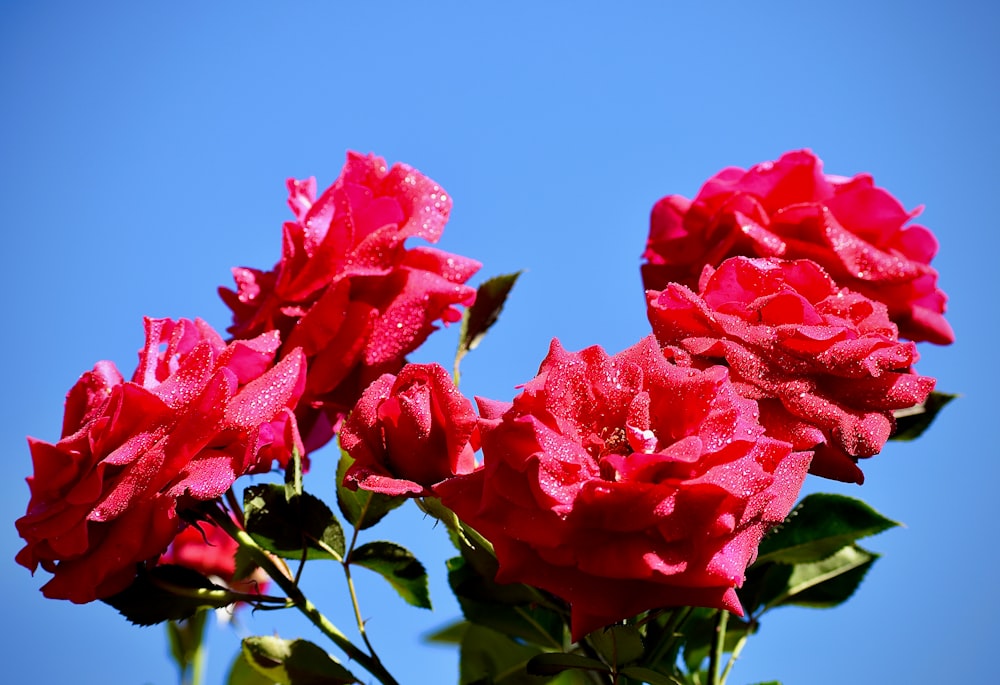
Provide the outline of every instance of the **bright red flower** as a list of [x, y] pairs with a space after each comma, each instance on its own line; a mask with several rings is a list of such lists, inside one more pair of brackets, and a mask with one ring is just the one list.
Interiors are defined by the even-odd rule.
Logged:
[[272, 364], [280, 341], [276, 332], [227, 344], [201, 320], [145, 319], [146, 344], [139, 354], [139, 365], [130, 382], [126, 382], [110, 362], [100, 362], [77, 382], [67, 396], [62, 438], [55, 444], [29, 438], [35, 474], [27, 479], [32, 495], [25, 515], [15, 523], [26, 544], [15, 559], [33, 572], [40, 565], [55, 576], [41, 589], [46, 596], [83, 603], [115, 594], [131, 584], [138, 564], [160, 556], [184, 525], [178, 514], [191, 505], [223, 495], [242, 474], [267, 471], [275, 460], [284, 464], [294, 447], [301, 447], [292, 410], [304, 388], [305, 362], [301, 351], [293, 351], [277, 364]]
[[345, 476], [346, 486], [392, 495], [427, 495], [434, 484], [457, 474], [469, 473], [475, 468], [476, 430], [478, 418], [470, 402], [458, 391], [446, 370], [438, 364], [407, 364], [397, 376], [383, 375], [368, 387], [344, 424], [340, 436], [342, 446], [355, 461]]
[[943, 315], [947, 298], [937, 286], [938, 273], [929, 265], [939, 246], [932, 233], [922, 226], [905, 224], [920, 213], [921, 207], [909, 213], [891, 194], [875, 185], [870, 174], [860, 174], [850, 179], [822, 174], [822, 163], [810, 150], [790, 151], [774, 162], [764, 162], [746, 170], [728, 167], [707, 181], [693, 201], [676, 195], [664, 197], [654, 205], [642, 274], [646, 290], [662, 290], [672, 281], [696, 290], [703, 266], [716, 266], [731, 256], [803, 258], [817, 262], [841, 285], [887, 305], [890, 318], [897, 324], [900, 337], [948, 345], [955, 337]]
[[[405, 364], [404, 356], [418, 347], [436, 327], [437, 319], [447, 323], [461, 319], [457, 305], [471, 305], [476, 291], [464, 283], [482, 266], [476, 261], [428, 247], [405, 248], [405, 240], [414, 237], [437, 243], [451, 210], [451, 199], [437, 184], [407, 165], [397, 164], [390, 169], [380, 157], [350, 153], [340, 177], [317, 200], [315, 179], [288, 181], [289, 203], [297, 219], [284, 223], [282, 258], [270, 272], [241, 268], [233, 269], [238, 290], [219, 289], [222, 298], [234, 312], [230, 332], [241, 339], [275, 329], [281, 333], [285, 350], [301, 346], [309, 361], [307, 387], [300, 418], [303, 425], [319, 421], [309, 443], [318, 447], [332, 436], [331, 428], [357, 401], [363, 389], [382, 373], [395, 373]], [[318, 418], [315, 409], [322, 408], [326, 421]]]
[[911, 368], [918, 358], [914, 342], [900, 342], [882, 304], [840, 287], [816, 264], [808, 260], [750, 259], [739, 257], [727, 260], [716, 270], [705, 268], [699, 295], [679, 284], [669, 284], [662, 292], [648, 291], [648, 315], [656, 337], [678, 363], [702, 367], [725, 363], [741, 394], [757, 401], [769, 435], [792, 442], [796, 450], [815, 450], [812, 473], [848, 482], [864, 481], [856, 460], [879, 453], [894, 428], [893, 411], [921, 404], [933, 389], [935, 379], [916, 375]]
[[571, 603], [573, 639], [600, 627], [652, 608], [681, 605], [719, 607], [742, 613], [735, 593], [765, 531], [789, 514], [806, 473], [810, 454], [792, 452], [790, 444], [763, 436], [755, 403], [736, 393], [723, 367], [700, 370], [676, 366], [666, 359], [652, 336], [612, 357], [596, 346], [571, 354], [554, 341], [536, 376], [508, 408], [480, 402], [483, 466], [468, 475], [445, 480], [433, 489], [446, 505], [493, 543], [499, 563], [498, 582], [523, 582], [550, 591]]

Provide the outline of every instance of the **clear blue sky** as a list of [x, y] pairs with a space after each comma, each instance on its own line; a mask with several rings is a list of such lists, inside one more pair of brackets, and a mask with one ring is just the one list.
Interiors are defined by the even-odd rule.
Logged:
[[[441, 247], [483, 260], [483, 276], [527, 268], [499, 327], [464, 364], [463, 390], [504, 400], [533, 375], [554, 335], [570, 350], [597, 343], [617, 352], [647, 333], [638, 267], [652, 202], [669, 192], [693, 195], [708, 176], [727, 165], [747, 166], [797, 147], [811, 147], [837, 175], [868, 171], [908, 207], [927, 206], [920, 220], [940, 238], [939, 272], [958, 340], [951, 348], [922, 347], [921, 373], [939, 377], [939, 389], [964, 394], [919, 443], [891, 447], [867, 463], [864, 487], [811, 482], [810, 488], [858, 495], [905, 525], [867, 542], [884, 555], [853, 600], [833, 612], [793, 609], [775, 612], [748, 646], [732, 680], [739, 684], [774, 678], [795, 684], [987, 682], [995, 678], [997, 549], [995, 484], [1000, 480], [995, 432], [997, 302], [1000, 15], [992, 2], [755, 2], [539, 3], [15, 2], [0, 1], [0, 191], [8, 310], [0, 342], [7, 365], [0, 444], [9, 470], [2, 486], [5, 678], [12, 682], [169, 685], [175, 681], [162, 628], [133, 629], [102, 603], [79, 607], [41, 597], [42, 571], [35, 578], [12, 561], [21, 544], [12, 525], [27, 504], [30, 461], [24, 436], [57, 439], [65, 391], [98, 359], [112, 359], [130, 374], [142, 336], [142, 315], [202, 317], [222, 330], [229, 317], [214, 292], [237, 264], [269, 268], [279, 255], [286, 177], [316, 175], [322, 188], [337, 176], [347, 148], [411, 163], [446, 187], [456, 202]], [[386, 535], [410, 544], [431, 570], [434, 614], [404, 606], [377, 578], [361, 588], [370, 632], [404, 683], [453, 682], [457, 656], [446, 649], [420, 646], [416, 636], [458, 615], [445, 583], [446, 536], [408, 508], [390, 515]], [[243, 630], [316, 637], [302, 620], [268, 612], [211, 633], [210, 682], [219, 683]], [[306, 570], [306, 588], [345, 631], [352, 626], [337, 568], [316, 563]], [[455, 343], [456, 329], [439, 333], [418, 359], [448, 361]], [[333, 474], [320, 453], [306, 487], [329, 497]]]

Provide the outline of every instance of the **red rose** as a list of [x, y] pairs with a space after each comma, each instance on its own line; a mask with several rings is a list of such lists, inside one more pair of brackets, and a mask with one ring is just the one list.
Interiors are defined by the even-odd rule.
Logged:
[[702, 279], [700, 296], [683, 286], [671, 283], [662, 292], [648, 291], [648, 315], [656, 337], [680, 363], [702, 367], [721, 363], [729, 366], [731, 378], [744, 396], [757, 400], [769, 435], [792, 442], [795, 449], [816, 451], [811, 470], [815, 474], [844, 481], [862, 483], [863, 476], [856, 459], [878, 454], [894, 428], [893, 411], [921, 404], [934, 387], [935, 379], [916, 375], [910, 367], [919, 359], [914, 342], [900, 342], [882, 304], [838, 286], [817, 264], [807, 260], [750, 259], [739, 257], [724, 261], [717, 271], [707, 267]]
[[286, 461], [298, 438], [292, 411], [304, 385], [304, 359], [300, 351], [290, 352], [278, 365], [271, 365], [280, 340], [275, 332], [227, 345], [204, 321], [145, 319], [146, 343], [132, 381], [126, 383], [111, 363], [101, 362], [68, 392], [62, 438], [55, 444], [29, 438], [35, 474], [27, 479], [32, 495], [25, 515], [15, 523], [26, 544], [15, 560], [33, 571], [40, 565], [55, 576], [41, 589], [46, 596], [82, 603], [113, 595], [132, 583], [138, 564], [160, 556], [183, 525], [178, 512], [200, 500], [211, 500], [225, 493], [239, 475], [270, 469], [273, 460]]
[[885, 304], [902, 338], [948, 345], [955, 337], [944, 316], [946, 297], [937, 287], [937, 272], [929, 264], [938, 247], [935, 237], [924, 226], [904, 224], [921, 212], [920, 208], [908, 213], [886, 190], [876, 187], [870, 174], [860, 174], [850, 179], [822, 174], [822, 162], [808, 150], [788, 152], [775, 162], [765, 162], [747, 170], [731, 167], [723, 170], [706, 183], [693, 201], [674, 195], [662, 198], [654, 205], [642, 274], [646, 290], [661, 290], [674, 281], [695, 290], [704, 265], [716, 266], [731, 256], [806, 258], [819, 263], [839, 284]]
[[259, 594], [267, 587], [267, 575], [258, 568], [250, 578], [234, 580], [237, 568], [235, 556], [239, 545], [222, 528], [203, 520], [196, 525], [188, 525], [175, 537], [166, 551], [160, 558], [159, 563], [176, 565], [191, 569], [216, 580], [236, 591], [252, 594]]
[[446, 370], [438, 364], [407, 364], [396, 377], [386, 373], [368, 387], [344, 424], [340, 437], [342, 446], [355, 461], [345, 476], [347, 486], [392, 495], [430, 495], [430, 486], [452, 476], [471, 472], [476, 467], [473, 443], [478, 419], [472, 405], [456, 388]]
[[652, 608], [679, 605], [719, 607], [742, 613], [734, 588], [740, 585], [765, 531], [788, 515], [804, 479], [810, 454], [792, 452], [789, 444], [763, 436], [755, 403], [738, 395], [720, 366], [702, 371], [669, 364], [652, 336], [610, 358], [599, 346], [570, 354], [555, 340], [535, 379], [527, 383], [507, 411], [485, 405], [481, 424], [484, 465], [471, 474], [446, 480], [434, 488], [445, 504], [493, 543], [499, 563], [498, 582], [524, 582], [553, 593], [570, 602], [574, 640], [600, 627]]
[[[301, 346], [309, 361], [307, 386], [300, 416], [304, 425], [319, 421], [310, 442], [318, 447], [332, 436], [332, 425], [355, 404], [363, 389], [383, 372], [395, 373], [404, 365], [404, 356], [418, 347], [436, 327], [434, 321], [454, 322], [461, 318], [456, 305], [471, 305], [476, 291], [464, 283], [482, 266], [476, 261], [427, 247], [406, 248], [403, 243], [412, 236], [435, 242], [439, 239], [451, 208], [451, 199], [438, 185], [409, 166], [398, 164], [389, 169], [381, 158], [350, 153], [340, 177], [316, 200], [316, 180], [289, 181], [289, 203], [297, 220], [284, 223], [282, 260], [269, 272], [245, 268], [233, 269], [238, 290], [219, 289], [222, 298], [233, 311], [231, 333], [242, 338], [277, 329], [285, 341], [284, 350]], [[318, 406], [325, 412], [321, 418], [315, 413]]]

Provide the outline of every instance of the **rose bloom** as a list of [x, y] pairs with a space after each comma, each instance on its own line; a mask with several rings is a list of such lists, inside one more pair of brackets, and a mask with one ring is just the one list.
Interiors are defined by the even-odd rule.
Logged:
[[472, 442], [475, 438], [478, 418], [470, 402], [458, 391], [446, 370], [438, 364], [407, 364], [397, 376], [385, 374], [368, 387], [344, 424], [340, 435], [341, 445], [355, 461], [344, 477], [346, 486], [392, 495], [429, 495], [431, 486], [454, 475], [469, 473], [475, 468], [475, 448]]
[[728, 167], [707, 181], [693, 201], [676, 195], [664, 197], [654, 205], [642, 274], [646, 290], [663, 290], [671, 281], [696, 289], [703, 266], [716, 266], [731, 256], [806, 258], [817, 262], [841, 285], [887, 305], [889, 317], [897, 324], [901, 338], [947, 345], [955, 339], [951, 328], [944, 318], [946, 296], [937, 286], [938, 272], [929, 265], [939, 246], [932, 233], [920, 225], [905, 225], [923, 209], [907, 212], [891, 194], [875, 185], [870, 174], [859, 174], [851, 179], [823, 174], [821, 161], [809, 150], [790, 151], [774, 162], [765, 162], [746, 170]]
[[847, 482], [864, 482], [856, 460], [879, 453], [894, 428], [893, 411], [921, 404], [936, 385], [933, 378], [916, 375], [911, 368], [918, 358], [914, 342], [899, 342], [895, 325], [889, 319], [884, 305], [839, 286], [817, 265], [808, 260], [751, 259], [740, 257], [727, 260], [716, 270], [706, 268], [698, 295], [682, 285], [670, 284], [661, 292], [647, 291], [648, 313], [656, 338], [679, 363], [701, 367], [722, 363], [729, 366], [731, 378], [744, 396], [757, 400], [769, 435], [792, 442], [796, 450], [815, 450], [812, 473]]
[[390, 169], [382, 158], [349, 153], [340, 177], [317, 198], [315, 179], [288, 181], [289, 203], [296, 220], [284, 223], [282, 258], [270, 272], [246, 268], [233, 269], [237, 290], [220, 289], [220, 295], [233, 312], [232, 335], [243, 338], [278, 329], [285, 341], [284, 350], [301, 346], [309, 361], [307, 387], [299, 418], [311, 446], [323, 445], [332, 435], [332, 427], [355, 404], [364, 388], [382, 373], [395, 373], [405, 364], [405, 355], [417, 348], [436, 327], [434, 321], [455, 322], [462, 317], [456, 305], [471, 305], [476, 291], [464, 283], [482, 266], [476, 261], [428, 247], [405, 248], [404, 242], [411, 237], [438, 242], [452, 206], [450, 197], [437, 184], [407, 165], [397, 164]]
[[570, 602], [572, 635], [577, 640], [593, 630], [652, 608], [680, 605], [724, 608], [742, 615], [736, 592], [765, 532], [789, 513], [808, 469], [809, 453], [793, 453], [790, 444], [763, 436], [755, 403], [736, 394], [724, 368], [683, 368], [669, 363], [652, 336], [612, 357], [597, 346], [569, 353], [554, 340], [537, 376], [510, 405], [480, 401], [483, 465], [471, 474], [446, 480], [433, 488], [444, 504], [493, 543], [499, 564], [498, 582], [523, 582], [546, 590]]
[[273, 362], [279, 343], [278, 333], [266, 333], [251, 340], [226, 343], [201, 320], [145, 319], [146, 339], [133, 380], [126, 382], [111, 362], [101, 362], [81, 377], [67, 395], [62, 436], [56, 444], [28, 438], [35, 472], [27, 480], [32, 494], [25, 514], [15, 524], [26, 544], [15, 560], [33, 571], [40, 565], [54, 577], [41, 588], [45, 596], [83, 603], [112, 595], [126, 588], [136, 576], [136, 565], [159, 557], [185, 524], [179, 515], [187, 508], [223, 495], [240, 475], [268, 470], [274, 461], [286, 463], [293, 447], [301, 448], [292, 411], [304, 387], [305, 361], [300, 351], [293, 351], [275, 366]]
[[176, 565], [194, 570], [223, 584], [235, 591], [251, 594], [260, 594], [267, 587], [267, 575], [258, 568], [250, 577], [238, 580], [234, 578], [237, 570], [235, 557], [239, 545], [221, 528], [206, 521], [201, 521], [194, 525], [189, 525], [179, 532], [166, 551], [160, 558], [158, 563]]

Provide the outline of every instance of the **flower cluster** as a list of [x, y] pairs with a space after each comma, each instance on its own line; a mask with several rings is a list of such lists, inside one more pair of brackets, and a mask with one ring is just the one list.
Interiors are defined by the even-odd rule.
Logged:
[[25, 515], [15, 523], [27, 544], [17, 556], [17, 562], [33, 570], [40, 565], [54, 576], [43, 588], [44, 595], [84, 603], [115, 594], [133, 582], [137, 564], [156, 559], [184, 527], [183, 512], [201, 502], [221, 497], [239, 476], [268, 470], [274, 462], [286, 462], [299, 439], [292, 412], [305, 385], [305, 364], [301, 352], [295, 349], [275, 365], [274, 358], [280, 339], [272, 332], [249, 340], [226, 343], [204, 321], [146, 319], [146, 341], [131, 381], [125, 381], [111, 362], [101, 362], [81, 377], [67, 395], [62, 437], [56, 444], [30, 439], [34, 473], [28, 480], [32, 495]]
[[232, 340], [227, 343], [203, 321], [146, 319], [146, 342], [132, 380], [127, 383], [111, 362], [99, 362], [67, 394], [62, 439], [55, 444], [29, 439], [34, 466], [28, 512], [16, 524], [26, 543], [16, 560], [33, 571], [40, 565], [55, 576], [42, 588], [46, 596], [82, 603], [109, 597], [125, 589], [135, 579], [137, 565], [155, 563], [160, 556], [202, 571], [214, 571], [233, 581], [231, 564], [205, 560], [234, 551], [234, 545], [199, 547], [187, 521], [199, 517], [198, 504], [222, 497], [239, 477], [285, 466], [295, 450], [301, 455], [329, 440], [338, 421], [354, 404], [370, 381], [387, 371], [399, 371], [405, 359], [435, 328], [434, 321], [454, 322], [461, 316], [456, 306], [472, 304], [476, 291], [464, 284], [479, 267], [479, 262], [430, 248], [405, 246], [408, 237], [439, 240], [451, 207], [451, 199], [436, 183], [402, 163], [389, 169], [381, 158], [350, 153], [340, 177], [317, 200], [315, 180], [287, 182], [295, 220], [285, 223], [282, 257], [273, 270], [234, 269], [238, 291], [219, 290], [233, 311]]
[[[812, 152], [797, 151], [749, 170], [727, 168], [708, 181], [693, 202], [671, 194], [654, 206], [642, 274], [650, 329], [635, 345], [612, 355], [597, 345], [572, 353], [554, 339], [534, 378], [522, 384], [512, 402], [463, 396], [443, 366], [405, 361], [440, 322], [464, 321], [457, 363], [497, 318], [506, 294], [493, 278], [477, 291], [467, 284], [479, 262], [406, 241], [440, 239], [452, 200], [437, 184], [410, 167], [351, 152], [339, 178], [319, 196], [314, 179], [287, 182], [294, 220], [284, 223], [281, 257], [272, 270], [234, 268], [236, 290], [219, 289], [233, 316], [228, 342], [201, 320], [146, 319], [146, 341], [129, 382], [108, 362], [100, 362], [67, 393], [61, 440], [54, 444], [29, 438], [34, 468], [27, 511], [15, 524], [26, 544], [16, 562], [52, 573], [43, 594], [80, 603], [126, 595], [145, 566], [180, 565], [255, 593], [233, 555], [242, 544], [290, 598], [252, 597], [297, 605], [351, 657], [386, 685], [394, 683], [372, 650], [367, 656], [322, 620], [269, 554], [299, 561], [322, 558], [355, 564], [383, 573], [410, 603], [429, 607], [425, 589], [406, 585], [425, 571], [406, 549], [388, 541], [350, 547], [331, 508], [301, 487], [304, 457], [337, 435], [345, 453], [337, 504], [357, 534], [408, 497], [447, 522], [458, 542], [490, 555], [483, 584], [524, 584], [561, 613], [557, 645], [567, 622], [575, 643], [609, 624], [667, 607], [706, 607], [743, 615], [757, 607], [739, 594], [766, 535], [789, 516], [808, 473], [861, 484], [859, 460], [879, 453], [896, 428], [896, 415], [928, 403], [936, 380], [916, 373], [916, 341], [952, 342], [932, 260], [935, 238], [866, 174], [849, 179], [825, 175]], [[286, 485], [256, 484], [245, 493], [245, 513], [229, 492], [238, 478], [285, 467]], [[360, 682], [338, 664], [327, 682]], [[196, 605], [204, 586], [185, 588]], [[370, 646], [351, 586], [360, 632]], [[265, 675], [279, 656], [268, 653]]]
[[[926, 228], [902, 225], [912, 216], [865, 174], [849, 181], [821, 175], [819, 161], [808, 152], [795, 152], [746, 172], [729, 168], [711, 180], [693, 203], [671, 195], [655, 205], [643, 272], [653, 336], [614, 356], [597, 347], [570, 354], [555, 340], [537, 375], [510, 404], [477, 397], [479, 419], [439, 367], [409, 366], [372, 384], [344, 428], [342, 444], [355, 460], [346, 485], [394, 495], [434, 495], [492, 543], [499, 563], [497, 581], [525, 583], [549, 591], [571, 604], [573, 637], [655, 607], [685, 605], [717, 607], [743, 614], [736, 593], [765, 533], [789, 514], [807, 471], [833, 479], [862, 483], [858, 459], [878, 454], [894, 429], [894, 412], [922, 404], [934, 388], [934, 379], [915, 374], [916, 344], [899, 340], [898, 325], [912, 338], [949, 342], [952, 335], [941, 314], [945, 299], [928, 264], [935, 242]], [[481, 447], [481, 461], [474, 469], [471, 453]]]
[[902, 337], [947, 345], [955, 336], [943, 316], [946, 298], [937, 285], [938, 273], [929, 265], [939, 246], [932, 233], [920, 225], [905, 225], [922, 210], [907, 212], [896, 198], [875, 185], [871, 176], [863, 173], [849, 179], [822, 173], [822, 163], [810, 150], [798, 150], [745, 170], [734, 167], [726, 168], [707, 181], [693, 201], [674, 194], [664, 197], [654, 205], [642, 272], [645, 288], [659, 291], [672, 282], [696, 289], [704, 265], [719, 266], [727, 257], [740, 256], [809, 259], [820, 265], [838, 284], [885, 304]]

